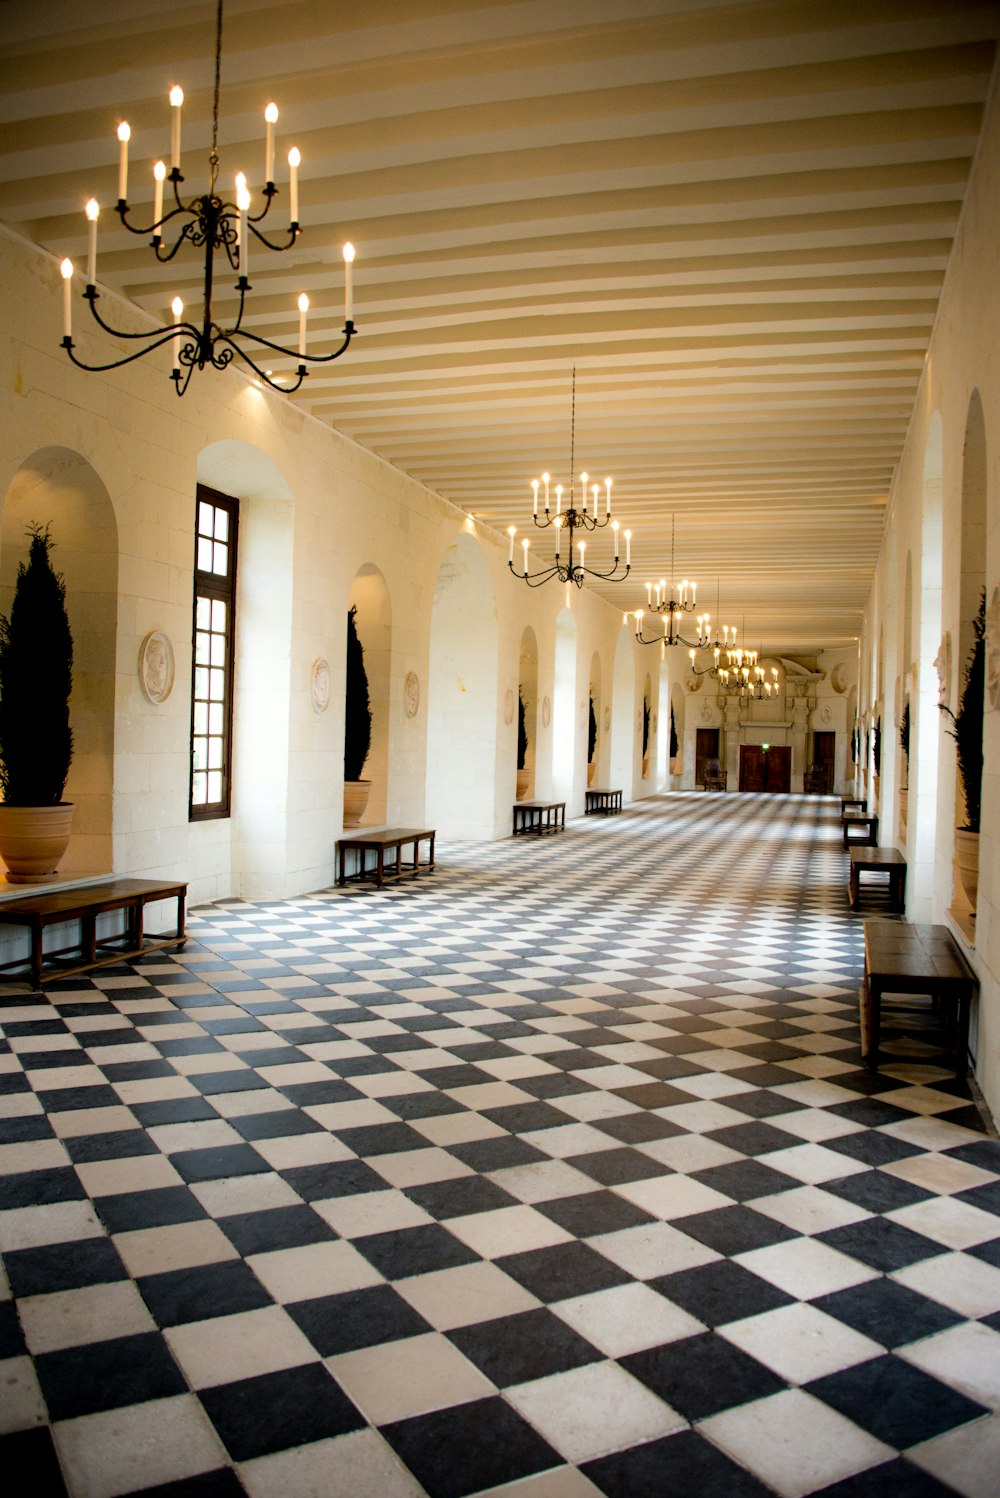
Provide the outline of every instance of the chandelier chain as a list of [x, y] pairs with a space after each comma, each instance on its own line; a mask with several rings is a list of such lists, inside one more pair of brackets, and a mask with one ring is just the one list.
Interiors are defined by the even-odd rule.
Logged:
[[212, 146], [209, 159], [211, 168], [211, 185], [210, 189], [213, 193], [216, 185], [219, 164], [218, 149], [218, 127], [220, 95], [223, 15], [223, 0], [217, 0], [216, 37], [213, 107]]

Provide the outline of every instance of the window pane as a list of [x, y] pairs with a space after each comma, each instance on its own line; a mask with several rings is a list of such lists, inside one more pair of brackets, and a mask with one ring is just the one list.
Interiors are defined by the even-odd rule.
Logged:
[[221, 769], [223, 761], [222, 744], [220, 738], [212, 738], [208, 743], [208, 765], [210, 770]]
[[198, 505], [198, 522], [197, 529], [199, 535], [209, 536], [213, 535], [215, 507], [201, 500]]
[[222, 702], [225, 698], [225, 673], [222, 669], [211, 668], [210, 673], [210, 684], [209, 697], [212, 702]]
[[210, 625], [211, 607], [211, 601], [206, 597], [199, 596], [196, 601], [196, 628], [200, 630], [208, 629]]
[[193, 776], [192, 787], [192, 802], [196, 805], [204, 805], [207, 800], [207, 777], [205, 771], [196, 771]]
[[210, 660], [210, 646], [211, 638], [207, 633], [199, 631], [196, 635], [195, 644], [195, 661], [197, 665], [208, 664]]
[[193, 728], [195, 735], [203, 735], [210, 731], [210, 711], [208, 705], [201, 701], [196, 701], [194, 705]]
[[235, 606], [234, 585], [238, 528], [238, 503], [199, 485], [196, 500], [194, 632], [192, 643], [192, 710], [190, 736], [191, 818], [230, 816], [231, 772], [232, 682], [235, 653]]
[[211, 665], [220, 667], [225, 665], [225, 648], [226, 644], [225, 637], [221, 635], [211, 635]]
[[215, 543], [214, 548], [214, 558], [212, 568], [213, 573], [220, 576], [226, 576], [228, 569], [228, 546], [224, 544]]
[[195, 669], [195, 698], [204, 700], [208, 697], [209, 675], [208, 668], [200, 667]]
[[207, 777], [208, 799], [209, 803], [216, 803], [221, 802], [223, 794], [223, 785], [221, 771], [209, 771]]
[[212, 563], [213, 543], [209, 540], [199, 537], [197, 551], [197, 570], [210, 572], [212, 569]]
[[208, 764], [207, 740], [203, 737], [195, 737], [193, 740], [193, 763], [196, 771], [202, 770], [206, 768]]
[[224, 542], [228, 541], [229, 531], [229, 517], [227, 512], [223, 507], [218, 507], [215, 511], [214, 537], [218, 541]]
[[224, 710], [222, 704], [212, 704], [206, 708], [208, 715], [208, 732], [217, 735], [222, 734], [224, 730]]
[[226, 621], [227, 615], [227, 607], [225, 601], [213, 599], [211, 605], [211, 628], [217, 632], [225, 632], [227, 627]]

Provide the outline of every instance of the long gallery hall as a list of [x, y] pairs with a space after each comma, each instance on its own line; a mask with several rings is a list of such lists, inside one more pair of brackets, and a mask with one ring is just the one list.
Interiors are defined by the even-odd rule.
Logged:
[[276, 902], [224, 901], [192, 910], [187, 944], [47, 986], [45, 1000], [7, 983], [1, 1001], [2, 1254], [10, 1295], [3, 1309], [4, 1468], [32, 1472], [32, 1493], [358, 1498], [758, 1497], [923, 1498], [994, 1493], [1000, 1441], [1000, 1148], [974, 1096], [922, 1032], [888, 1031], [877, 1075], [860, 1059], [857, 997], [863, 962], [862, 919], [850, 913], [837, 798], [673, 794], [532, 842], [445, 843], [433, 876], [381, 889], [359, 885]]

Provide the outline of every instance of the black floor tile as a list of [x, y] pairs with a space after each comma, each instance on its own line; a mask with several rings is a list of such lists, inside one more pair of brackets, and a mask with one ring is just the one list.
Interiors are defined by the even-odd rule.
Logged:
[[[246, 1491], [231, 1468], [223, 1467], [210, 1472], [202, 1473], [174, 1482], [140, 1490], [142, 1498], [242, 1498]], [[125, 1496], [125, 1498], [140, 1498], [139, 1491]]]
[[582, 1295], [630, 1282], [632, 1277], [584, 1243], [568, 1243], [508, 1256], [495, 1261], [497, 1266], [521, 1284], [539, 1299], [547, 1303]]
[[64, 1145], [74, 1164], [80, 1164], [111, 1159], [130, 1158], [161, 1153], [144, 1130], [136, 1129], [75, 1137], [64, 1140]]
[[149, 1309], [160, 1328], [230, 1315], [265, 1307], [274, 1302], [246, 1264], [241, 1261], [226, 1261], [139, 1278], [136, 1282]]
[[382, 1433], [431, 1498], [461, 1498], [562, 1464], [559, 1455], [499, 1397], [484, 1399], [383, 1426]]
[[51, 1419], [57, 1421], [188, 1392], [187, 1385], [173, 1360], [162, 1336], [157, 1332], [113, 1339], [38, 1355], [35, 1360], [36, 1371]]
[[870, 1217], [859, 1222], [839, 1227], [816, 1235], [816, 1239], [884, 1273], [889, 1273], [943, 1252], [942, 1245], [899, 1224], [880, 1217]]
[[336, 1131], [337, 1135], [345, 1145], [361, 1158], [400, 1152], [427, 1147], [427, 1139], [404, 1123], [400, 1122], [348, 1128]]
[[96, 1237], [88, 1239], [5, 1252], [3, 1258], [13, 1294], [18, 1298], [115, 1282], [129, 1277], [114, 1245], [107, 1238]]
[[678, 1230], [726, 1256], [734, 1256], [754, 1249], [793, 1239], [800, 1235], [784, 1225], [742, 1204], [726, 1208], [718, 1208], [679, 1219], [673, 1224]]
[[926, 1298], [893, 1280], [879, 1278], [816, 1299], [813, 1303], [821, 1310], [836, 1317], [863, 1334], [891, 1349], [919, 1340], [960, 1322], [963, 1318], [935, 1301]]
[[892, 1354], [887, 1355], [812, 1382], [804, 1387], [811, 1393], [879, 1439], [901, 1451], [987, 1413], [984, 1407]]
[[668, 1168], [635, 1149], [623, 1147], [616, 1149], [602, 1150], [582, 1155], [569, 1157], [566, 1163], [603, 1185], [609, 1187], [630, 1182], [673, 1174]]
[[219, 1218], [217, 1223], [243, 1258], [254, 1254], [307, 1245], [336, 1239], [337, 1235], [311, 1207], [304, 1205], [259, 1211]]
[[755, 1157], [803, 1144], [801, 1138], [764, 1121], [754, 1121], [746, 1124], [732, 1125], [711, 1132], [707, 1137], [742, 1154]]
[[793, 1303], [792, 1297], [740, 1265], [727, 1260], [720, 1261], [666, 1275], [648, 1282], [652, 1288], [708, 1326], [714, 1327]]
[[554, 1374], [602, 1360], [602, 1354], [545, 1307], [453, 1330], [449, 1334], [450, 1340], [494, 1383], [501, 1388]]
[[2, 1301], [0, 1305], [0, 1360], [22, 1356], [27, 1351], [16, 1308], [12, 1301]]
[[440, 1225], [432, 1224], [356, 1238], [352, 1244], [376, 1268], [389, 1279], [398, 1279], [479, 1261], [480, 1256]]
[[185, 1182], [194, 1183], [269, 1172], [272, 1167], [248, 1144], [184, 1150], [170, 1155], [171, 1163]]
[[823, 1182], [822, 1189], [863, 1208], [872, 1213], [884, 1213], [899, 1209], [928, 1199], [931, 1194], [914, 1184], [876, 1168], [869, 1171]]
[[57, 1167], [50, 1169], [29, 1171], [0, 1178], [0, 1211], [86, 1199], [86, 1193], [73, 1167]]
[[405, 1194], [438, 1221], [518, 1205], [517, 1200], [499, 1186], [484, 1177], [472, 1175], [408, 1188]]
[[773, 1492], [695, 1431], [689, 1430], [583, 1464], [581, 1470], [606, 1498], [674, 1498], [768, 1498]]
[[824, 1141], [824, 1147], [871, 1166], [882, 1166], [921, 1153], [916, 1146], [876, 1129], [866, 1129], [856, 1133], [852, 1133]]
[[200, 1399], [234, 1462], [245, 1461], [289, 1448], [334, 1437], [362, 1427], [366, 1421], [320, 1362], [200, 1391]]
[[579, 1238], [589, 1238], [651, 1223], [657, 1219], [610, 1190], [596, 1190], [536, 1204], [536, 1210]]
[[956, 1490], [942, 1483], [904, 1458], [901, 1457], [814, 1492], [810, 1498], [954, 1498]]
[[676, 1136], [685, 1132], [681, 1127], [652, 1113], [640, 1111], [602, 1119], [595, 1119], [592, 1125], [600, 1131], [627, 1144], [636, 1145]]
[[738, 1202], [742, 1202], [800, 1187], [801, 1182], [769, 1166], [758, 1159], [748, 1159], [712, 1167], [692, 1173], [692, 1178]]
[[291, 1188], [307, 1202], [386, 1189], [386, 1181], [361, 1160], [342, 1161], [287, 1168], [279, 1173]]
[[186, 1185], [130, 1192], [98, 1198], [96, 1203], [97, 1211], [109, 1233], [114, 1234], [193, 1221], [207, 1217], [205, 1209]]
[[350, 1292], [294, 1302], [286, 1307], [289, 1313], [323, 1358], [383, 1343], [390, 1343], [429, 1332], [432, 1327], [389, 1284]]
[[448, 1152], [472, 1168], [484, 1174], [513, 1167], [547, 1161], [550, 1157], [513, 1135], [473, 1141], [469, 1143], [451, 1145]]
[[729, 1408], [779, 1392], [787, 1386], [782, 1379], [744, 1352], [713, 1332], [709, 1331], [661, 1346], [644, 1350], [619, 1359], [620, 1365], [691, 1422], [700, 1420]]
[[764, 1087], [759, 1087], [754, 1090], [737, 1094], [727, 1094], [724, 1105], [755, 1118], [768, 1118], [791, 1112], [801, 1111], [803, 1104], [773, 1091], [769, 1091]]
[[21, 1493], [30, 1493], [35, 1498], [67, 1498], [67, 1493], [50, 1431], [47, 1427], [38, 1427], [0, 1435], [0, 1468], [6, 1475], [7, 1481], [16, 1485], [9, 1488], [10, 1498], [15, 1498], [19, 1476], [24, 1483]]

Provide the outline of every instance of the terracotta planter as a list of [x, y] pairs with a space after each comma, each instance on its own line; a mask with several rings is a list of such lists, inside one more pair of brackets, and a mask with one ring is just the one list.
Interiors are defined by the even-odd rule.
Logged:
[[587, 770], [587, 783], [588, 787], [592, 786], [596, 778], [597, 766], [595, 763], [588, 763]]
[[0, 804], [0, 858], [6, 866], [8, 882], [14, 884], [42, 883], [54, 875], [69, 843], [74, 809], [73, 803], [60, 803], [52, 806], [24, 807]]
[[979, 855], [979, 833], [961, 829], [955, 829], [955, 863], [961, 885], [974, 914], [976, 910], [978, 887]]
[[358, 826], [367, 807], [371, 785], [371, 780], [344, 781], [344, 813], [343, 822], [344, 828]]
[[520, 801], [528, 798], [531, 776], [531, 771], [527, 769], [519, 769], [517, 772], [516, 787], [516, 799]]
[[649, 757], [645, 756], [642, 760], [642, 778], [646, 780], [649, 776]]
[[908, 789], [903, 788], [898, 792], [899, 800], [899, 835], [901, 840], [905, 840], [907, 827], [908, 809]]

